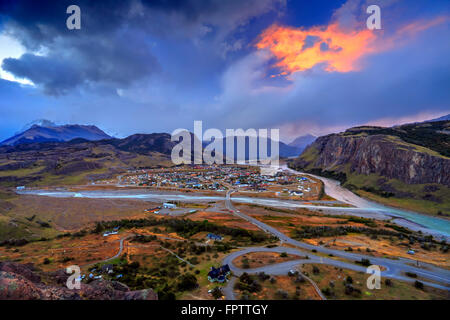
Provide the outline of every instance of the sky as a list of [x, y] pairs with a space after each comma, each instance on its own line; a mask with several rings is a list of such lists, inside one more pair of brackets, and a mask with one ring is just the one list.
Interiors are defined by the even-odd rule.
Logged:
[[[93, 124], [114, 136], [123, 137], [136, 133], [171, 132], [179, 127], [193, 131], [193, 120], [203, 120], [203, 129], [279, 128], [281, 139], [288, 142], [303, 134], [323, 135], [364, 124], [387, 126], [430, 119], [450, 113], [450, 4], [448, 0], [349, 0], [345, 1], [257, 0], [197, 0], [49, 1], [2, 0], [0, 7], [0, 140], [4, 140], [21, 130], [26, 124], [38, 119], [47, 119], [59, 124]], [[81, 9], [81, 30], [70, 30], [66, 27], [67, 7], [74, 4]], [[366, 23], [368, 18], [367, 7], [374, 4], [380, 7], [382, 29], [368, 30]]]

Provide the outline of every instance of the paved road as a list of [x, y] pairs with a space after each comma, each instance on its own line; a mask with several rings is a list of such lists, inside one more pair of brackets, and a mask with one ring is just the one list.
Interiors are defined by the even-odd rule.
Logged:
[[[282, 247], [282, 249], [270, 248], [247, 248], [237, 252], [232, 253], [224, 259], [224, 263], [228, 263], [234, 274], [239, 275], [243, 272], [253, 273], [263, 271], [268, 274], [285, 274], [297, 265], [304, 263], [322, 263], [361, 272], [366, 272], [366, 268], [356, 264], [344, 262], [328, 258], [316, 256], [310, 252], [313, 249], [326, 254], [347, 259], [351, 261], [359, 261], [362, 259], [369, 259], [371, 264], [382, 266], [387, 270], [381, 272], [381, 276], [409, 282], [416, 281], [414, 279], [404, 276], [404, 272], [412, 272], [423, 278], [441, 283], [443, 285], [426, 281], [422, 281], [425, 285], [445, 290], [450, 290], [450, 271], [435, 267], [431, 270], [426, 270], [408, 265], [406, 261], [402, 260], [394, 260], [353, 253], [312, 245], [295, 240], [287, 236], [278, 230], [264, 223], [241, 212], [232, 206], [231, 195], [235, 190], [228, 190], [226, 197], [226, 207], [235, 215], [253, 224], [265, 232], [277, 237], [281, 241], [302, 249], [309, 250], [307, 252], [296, 249]], [[282, 250], [288, 253], [303, 255], [307, 254], [310, 259], [295, 260], [277, 264], [270, 265], [259, 268], [243, 270], [236, 267], [232, 262], [236, 257], [250, 252], [271, 251], [280, 252], [276, 250]], [[228, 285], [225, 293], [229, 293], [230, 289]]]

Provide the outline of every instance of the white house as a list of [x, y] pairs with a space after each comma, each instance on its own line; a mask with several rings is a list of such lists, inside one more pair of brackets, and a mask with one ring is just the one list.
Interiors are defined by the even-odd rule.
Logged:
[[170, 209], [175, 209], [177, 206], [175, 204], [169, 203], [163, 203], [163, 208]]

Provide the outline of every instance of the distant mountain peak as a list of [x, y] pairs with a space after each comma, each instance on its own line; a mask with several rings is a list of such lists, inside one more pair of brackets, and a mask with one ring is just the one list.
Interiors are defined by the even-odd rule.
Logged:
[[27, 124], [18, 132], [15, 134], [18, 134], [27, 130], [33, 127], [39, 126], [40, 127], [45, 127], [49, 128], [57, 126], [55, 123], [49, 120], [45, 119], [37, 119], [39, 120], [35, 120]]
[[48, 120], [38, 120], [31, 123], [31, 127], [27, 126], [28, 128], [12, 137], [1, 142], [0, 145], [8, 145], [12, 146], [27, 143], [52, 142], [61, 142], [68, 141], [79, 138], [87, 140], [94, 141], [106, 139], [110, 139], [111, 137], [97, 127], [92, 125], [76, 125], [78, 124], [63, 125], [59, 126]]
[[313, 135], [308, 133], [308, 134], [303, 135], [296, 138], [290, 143], [289, 142], [289, 146], [293, 147], [298, 148], [302, 151], [310, 144], [316, 140], [318, 138], [317, 137]]

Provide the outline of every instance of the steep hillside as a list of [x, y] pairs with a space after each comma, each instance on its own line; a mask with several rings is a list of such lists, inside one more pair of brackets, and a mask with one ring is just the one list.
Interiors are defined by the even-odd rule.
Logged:
[[22, 264], [11, 262], [0, 262], [0, 299], [3, 300], [158, 300], [158, 295], [151, 289], [147, 289], [132, 291], [125, 285], [119, 282], [113, 281], [99, 280], [93, 281], [89, 284], [81, 283], [79, 290], [71, 290], [67, 288], [66, 283], [69, 276], [62, 270], [54, 272], [44, 272], [29, 264]]
[[337, 179], [346, 187], [375, 200], [421, 212], [446, 215], [450, 215], [450, 140], [449, 131], [450, 121], [442, 121], [407, 125], [390, 128], [372, 127], [360, 127], [352, 128], [342, 133], [320, 137], [310, 146], [290, 165], [298, 169]]
[[69, 142], [54, 142], [23, 144], [15, 146], [6, 146], [0, 147], [0, 185], [11, 187], [21, 185], [33, 186], [46, 185], [66, 185], [84, 183], [97, 179], [107, 179], [119, 173], [125, 172], [128, 168], [143, 168], [172, 165], [170, 158], [170, 149], [167, 145], [171, 141], [168, 134], [168, 143], [166, 136], [156, 138], [152, 135], [141, 135], [148, 138], [142, 137], [136, 141], [132, 139], [112, 139], [92, 142], [81, 139], [76, 139]]

